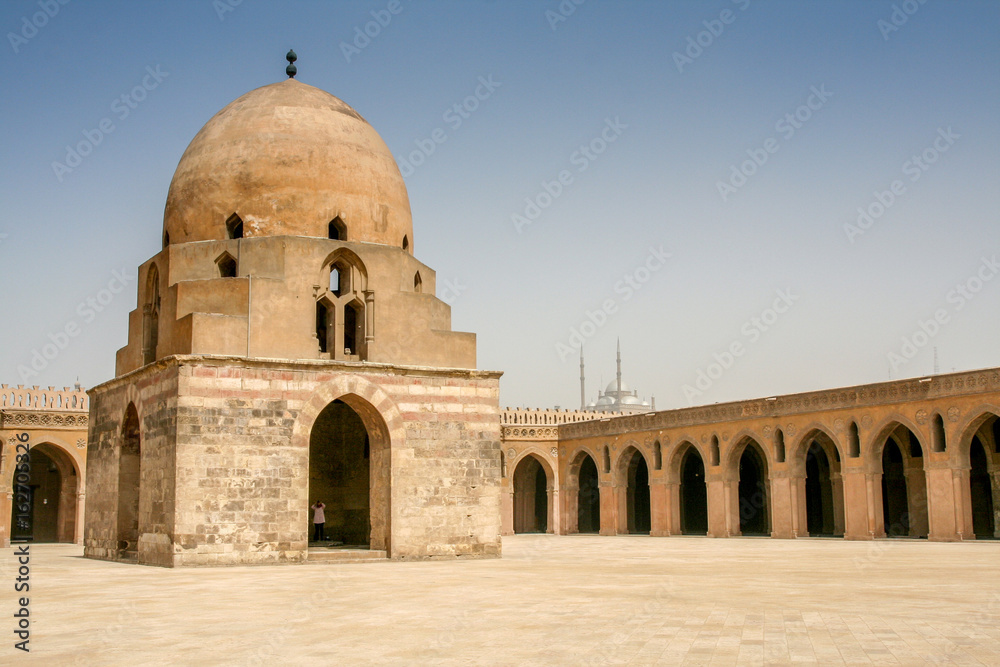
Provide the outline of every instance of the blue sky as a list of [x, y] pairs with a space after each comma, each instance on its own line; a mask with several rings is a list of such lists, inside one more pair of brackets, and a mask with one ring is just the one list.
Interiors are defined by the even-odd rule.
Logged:
[[[287, 48], [298, 51], [299, 80], [331, 92], [351, 104], [378, 130], [400, 162], [408, 162], [438, 127], [447, 138], [407, 176], [418, 257], [438, 271], [439, 293], [453, 304], [453, 328], [478, 333], [480, 368], [504, 370], [500, 401], [506, 405], [575, 407], [579, 400], [577, 342], [585, 340], [589, 399], [614, 376], [615, 339], [622, 340], [626, 381], [662, 409], [931, 374], [936, 349], [941, 371], [998, 366], [1000, 203], [1000, 3], [939, 0], [635, 2], [484, 1], [266, 2], [262, 0], [97, 3], [11, 0], [0, 5], [3, 168], [0, 226], [0, 382], [95, 386], [114, 375], [114, 352], [125, 343], [128, 311], [135, 307], [135, 268], [159, 250], [163, 207], [172, 172], [189, 140], [217, 110], [250, 89], [283, 79]], [[67, 172], [67, 148], [88, 139], [101, 140]], [[485, 99], [468, 102], [482, 79], [493, 82]], [[447, 111], [468, 103], [461, 125]], [[374, 37], [351, 44], [366, 27]]]

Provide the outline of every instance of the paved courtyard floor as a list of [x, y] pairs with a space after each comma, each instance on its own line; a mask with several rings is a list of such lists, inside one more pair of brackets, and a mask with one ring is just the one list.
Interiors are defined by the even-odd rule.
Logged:
[[[5, 592], [0, 664], [97, 665], [446, 665], [756, 664], [1000, 665], [1000, 542], [930, 543], [923, 541], [852, 542], [816, 539], [785, 540], [524, 535], [505, 539], [503, 560], [281, 566], [171, 570], [86, 560], [74, 545], [38, 545], [31, 547], [31, 654], [13, 649], [13, 596]], [[4, 591], [11, 591], [15, 573], [12, 550], [3, 550], [1, 568]]]

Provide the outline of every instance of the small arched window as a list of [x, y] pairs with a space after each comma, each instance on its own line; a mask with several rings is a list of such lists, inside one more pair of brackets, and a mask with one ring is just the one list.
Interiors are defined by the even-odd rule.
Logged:
[[230, 216], [226, 223], [228, 238], [233, 239], [239, 239], [243, 238], [243, 220], [235, 213]]
[[332, 240], [347, 241], [347, 231], [346, 226], [340, 217], [341, 216], [337, 216], [328, 224], [328, 238]]
[[654, 442], [654, 469], [659, 471], [662, 467], [662, 454], [661, 445], [659, 441]]
[[419, 272], [416, 272], [414, 278], [414, 292], [418, 293], [422, 293], [422, 279]]
[[408, 236], [404, 235], [402, 242], [402, 249], [405, 251], [409, 251], [410, 244], [409, 241]]
[[611, 466], [610, 459], [610, 451], [607, 445], [603, 449], [603, 471], [605, 474], [610, 473]]
[[775, 447], [776, 461], [780, 463], [785, 462], [785, 445], [783, 433], [781, 429], [777, 429], [775, 435]]
[[712, 466], [718, 466], [720, 463], [720, 449], [719, 444], [718, 437], [713, 435], [711, 444], [710, 457], [710, 461]]
[[339, 296], [341, 291], [341, 275], [339, 267], [337, 265], [333, 265], [330, 270], [329, 279], [329, 291]]
[[237, 276], [237, 262], [233, 256], [227, 252], [225, 252], [217, 258], [216, 263], [219, 269], [220, 277], [225, 278], [232, 278]]
[[860, 443], [859, 430], [856, 422], [852, 422], [849, 429], [849, 456], [852, 458], [856, 458], [860, 456]]

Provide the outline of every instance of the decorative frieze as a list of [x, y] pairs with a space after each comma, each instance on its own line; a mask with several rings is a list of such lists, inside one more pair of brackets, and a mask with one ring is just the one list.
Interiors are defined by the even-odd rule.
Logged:
[[14, 411], [2, 410], [0, 414], [0, 419], [3, 427], [41, 427], [55, 429], [75, 429], [88, 428], [88, 413], [84, 412], [69, 413], [61, 412], [21, 411]]

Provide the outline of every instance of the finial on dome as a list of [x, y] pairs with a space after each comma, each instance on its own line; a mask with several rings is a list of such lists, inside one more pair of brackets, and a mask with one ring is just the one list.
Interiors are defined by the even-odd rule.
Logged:
[[286, 60], [290, 63], [286, 68], [286, 73], [289, 78], [294, 78], [297, 72], [297, 69], [294, 63], [297, 59], [297, 56], [294, 51], [290, 49], [286, 55]]

